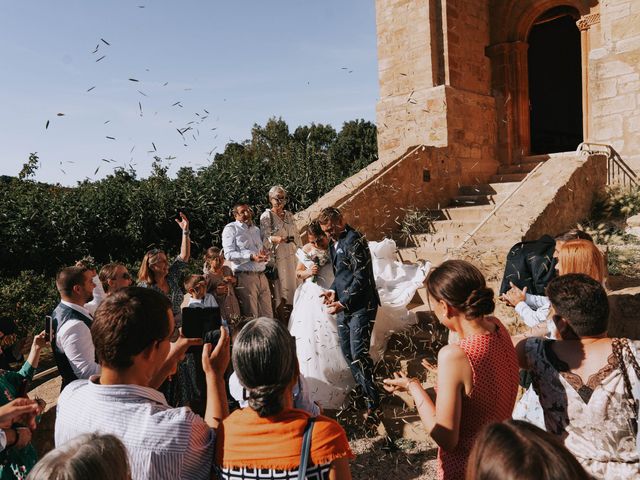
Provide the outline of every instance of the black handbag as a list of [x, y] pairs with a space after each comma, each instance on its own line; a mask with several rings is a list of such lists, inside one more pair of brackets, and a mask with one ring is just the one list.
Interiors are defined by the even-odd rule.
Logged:
[[298, 480], [302, 480], [306, 478], [306, 474], [307, 468], [309, 462], [312, 437], [312, 433], [316, 418], [314, 417], [310, 417], [304, 430], [303, 439], [300, 458], [298, 472]]

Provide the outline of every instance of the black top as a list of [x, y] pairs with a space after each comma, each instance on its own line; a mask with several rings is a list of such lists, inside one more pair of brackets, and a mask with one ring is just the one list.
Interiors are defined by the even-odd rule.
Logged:
[[517, 243], [510, 250], [506, 259], [505, 271], [500, 289], [500, 294], [504, 293], [510, 289], [510, 282], [522, 289], [526, 286], [528, 293], [536, 295], [545, 295], [545, 287], [556, 275], [555, 267], [558, 259], [553, 258], [555, 247], [555, 240], [547, 234], [536, 240]]

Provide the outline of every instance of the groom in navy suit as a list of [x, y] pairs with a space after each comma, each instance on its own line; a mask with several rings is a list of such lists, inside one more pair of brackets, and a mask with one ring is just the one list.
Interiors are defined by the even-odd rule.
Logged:
[[368, 415], [375, 414], [379, 406], [379, 393], [373, 380], [373, 363], [369, 355], [370, 339], [378, 307], [380, 302], [374, 279], [370, 253], [366, 239], [360, 233], [344, 222], [341, 212], [337, 208], [330, 207], [324, 209], [318, 218], [321, 228], [332, 239], [329, 248], [335, 279], [330, 289], [324, 295], [329, 314], [337, 314], [338, 333], [341, 349], [356, 382], [362, 387], [367, 403]]

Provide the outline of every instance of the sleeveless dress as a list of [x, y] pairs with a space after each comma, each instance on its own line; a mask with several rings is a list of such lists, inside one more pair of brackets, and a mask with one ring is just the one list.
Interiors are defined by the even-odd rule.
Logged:
[[[635, 413], [628, 403], [621, 369], [615, 356], [611, 355], [603, 366], [585, 382], [577, 375], [571, 372], [569, 366], [557, 357], [552, 348], [554, 340], [539, 338], [529, 338], [525, 344], [526, 360], [532, 375], [534, 389], [539, 394], [547, 431], [559, 437], [567, 448], [593, 477], [612, 480], [640, 479], [640, 461], [637, 450], [635, 431], [629, 420], [635, 417]], [[632, 353], [637, 357], [640, 346], [640, 341], [629, 341]], [[634, 373], [628, 373], [633, 388], [639, 383]], [[629, 360], [625, 355], [627, 372], [633, 372]]]
[[473, 387], [470, 395], [463, 394], [462, 399], [459, 440], [457, 446], [453, 449], [448, 451], [438, 449], [438, 478], [449, 480], [463, 479], [469, 454], [478, 433], [486, 424], [508, 420], [511, 416], [518, 390], [519, 372], [517, 356], [509, 333], [498, 319], [491, 317], [497, 328], [493, 333], [474, 335], [459, 341], [458, 345], [465, 353], [470, 363], [473, 374]]

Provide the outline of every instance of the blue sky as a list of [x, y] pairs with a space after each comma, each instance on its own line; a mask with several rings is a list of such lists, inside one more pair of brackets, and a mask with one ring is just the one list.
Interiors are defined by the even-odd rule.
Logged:
[[[230, 140], [239, 141], [249, 137], [253, 123], [264, 124], [270, 116], [281, 116], [292, 127], [313, 122], [332, 124], [338, 130], [344, 121], [360, 118], [375, 121], [375, 106], [378, 96], [374, 1], [370, 0], [261, 0], [192, 1], [138, 0], [131, 1], [43, 0], [0, 3], [0, 146], [0, 174], [16, 175], [31, 152], [38, 152], [41, 161], [36, 180], [72, 185], [86, 177], [99, 179], [116, 167], [132, 164], [142, 177], [147, 175], [154, 154], [164, 157], [173, 156], [171, 172], [186, 164], [196, 168], [210, 162], [209, 151], [220, 152]], [[191, 127], [183, 140], [176, 130]]]

